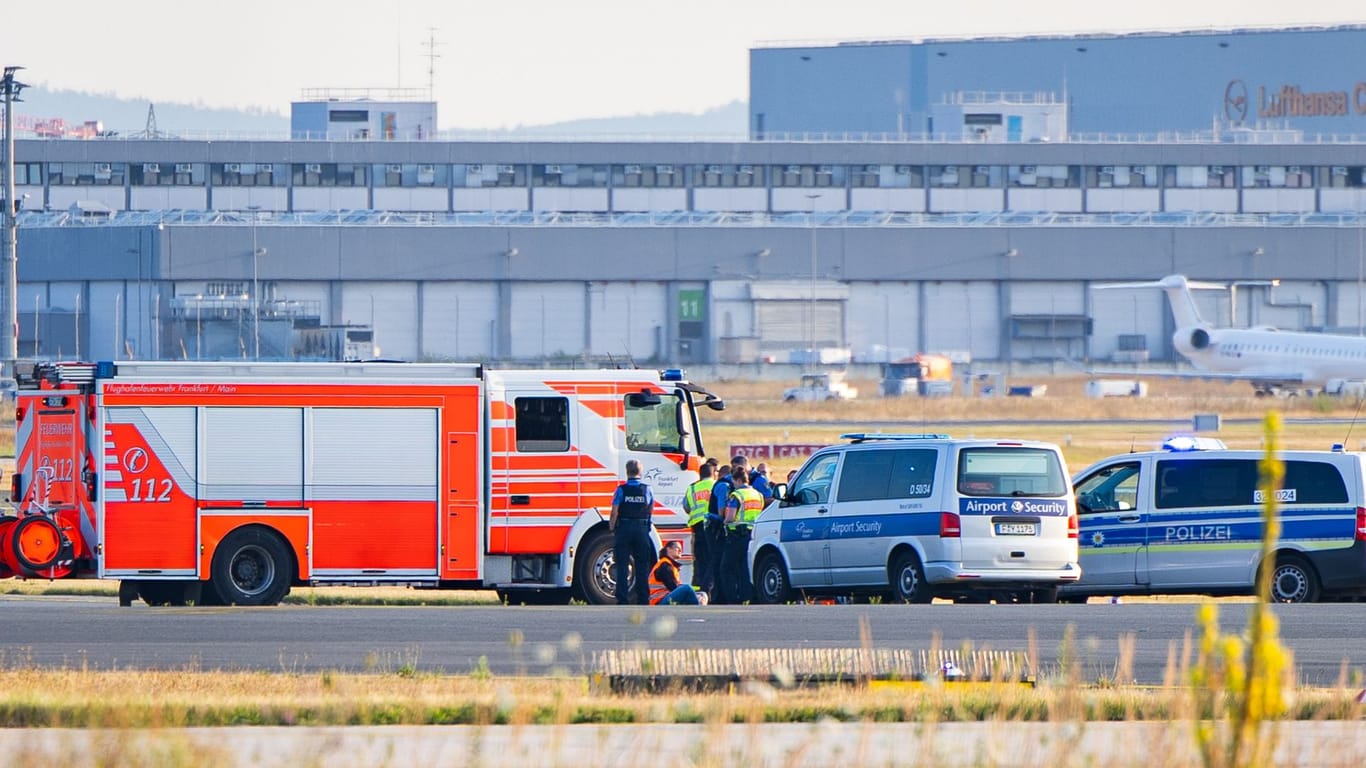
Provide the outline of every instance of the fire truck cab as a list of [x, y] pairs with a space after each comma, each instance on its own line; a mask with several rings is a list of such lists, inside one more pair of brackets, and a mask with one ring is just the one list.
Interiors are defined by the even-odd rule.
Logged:
[[637, 458], [656, 498], [655, 525], [661, 537], [686, 538], [682, 499], [704, 456], [697, 408], [722, 409], [723, 402], [672, 370], [491, 370], [475, 364], [226, 362], [21, 363], [16, 416], [16, 467], [11, 495], [17, 514], [0, 518], [0, 576], [120, 578], [122, 603], [271, 605], [296, 585], [388, 584], [427, 588], [495, 589], [508, 600], [566, 603], [572, 595], [591, 603], [613, 602], [612, 538], [605, 523], [627, 459]]

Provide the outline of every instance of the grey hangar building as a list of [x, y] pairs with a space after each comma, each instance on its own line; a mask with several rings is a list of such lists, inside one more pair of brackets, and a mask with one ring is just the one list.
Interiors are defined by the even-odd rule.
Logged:
[[1359, 68], [1366, 27], [1341, 27], [775, 45], [752, 49], [749, 135], [716, 139], [484, 139], [435, 131], [435, 105], [394, 93], [296, 102], [289, 137], [106, 136], [88, 140], [17, 137], [15, 157], [19, 226], [19, 345], [23, 357], [107, 359], [382, 358], [560, 365], [628, 359], [638, 364], [721, 365], [795, 361], [878, 362], [926, 350], [999, 365], [1176, 359], [1164, 296], [1156, 291], [1093, 291], [1098, 284], [1180, 274], [1232, 284], [1235, 291], [1198, 293], [1202, 313], [1214, 323], [1361, 333], [1366, 322], [1366, 69]]

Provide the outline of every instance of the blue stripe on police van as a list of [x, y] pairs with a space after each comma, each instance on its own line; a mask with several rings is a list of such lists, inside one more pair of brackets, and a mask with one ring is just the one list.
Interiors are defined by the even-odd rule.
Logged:
[[893, 514], [795, 520], [784, 520], [780, 527], [780, 540], [785, 542], [792, 541], [833, 540], [879, 537], [927, 536], [938, 535], [941, 518], [940, 511], [902, 512]]
[[1066, 499], [1012, 498], [959, 498], [959, 515], [1031, 515], [1045, 517], [1066, 517], [1070, 513]]
[[[1085, 516], [1081, 519], [1080, 544], [1084, 549], [1105, 549], [1145, 544], [1154, 548], [1255, 544], [1262, 540], [1263, 528], [1260, 512], [1252, 507], [1193, 513], [1188, 509], [1179, 514], [1167, 513], [1146, 515], [1144, 522], [1125, 524], [1118, 523], [1090, 524]], [[1280, 511], [1281, 529], [1280, 540], [1308, 547], [1311, 542], [1330, 542], [1313, 548], [1331, 548], [1331, 542], [1344, 542], [1350, 546], [1355, 537], [1355, 508], [1284, 509]]]

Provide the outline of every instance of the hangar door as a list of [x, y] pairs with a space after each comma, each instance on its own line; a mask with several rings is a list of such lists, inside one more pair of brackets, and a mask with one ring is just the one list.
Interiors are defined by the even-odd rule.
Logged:
[[752, 287], [757, 334], [760, 340], [760, 349], [763, 354], [810, 348], [814, 339], [814, 348], [842, 347], [846, 345], [846, 308], [848, 297], [848, 287], [837, 283], [816, 282], [814, 293], [810, 282], [790, 282], [757, 284]]

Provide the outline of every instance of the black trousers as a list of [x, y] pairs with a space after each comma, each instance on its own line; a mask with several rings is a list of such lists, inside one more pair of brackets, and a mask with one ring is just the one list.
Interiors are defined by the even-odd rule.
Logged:
[[647, 520], [619, 519], [614, 530], [614, 564], [615, 594], [618, 605], [636, 604], [649, 605], [649, 574], [656, 561], [656, 553], [650, 538], [651, 522]]
[[725, 528], [723, 523], [709, 519], [704, 522], [709, 554], [707, 569], [707, 577], [710, 581], [712, 588], [710, 596], [714, 604], [725, 604], [727, 600], [723, 575], [723, 564], [725, 552]]
[[724, 560], [722, 568], [723, 590], [726, 602], [736, 604], [748, 603], [752, 598], [752, 583], [748, 567], [748, 550], [752, 534], [747, 528], [728, 531], [725, 539]]
[[692, 535], [693, 562], [691, 584], [699, 589], [710, 593], [713, 589], [714, 581], [714, 570], [712, 564], [713, 556], [709, 534], [706, 530], [706, 519], [691, 527]]

